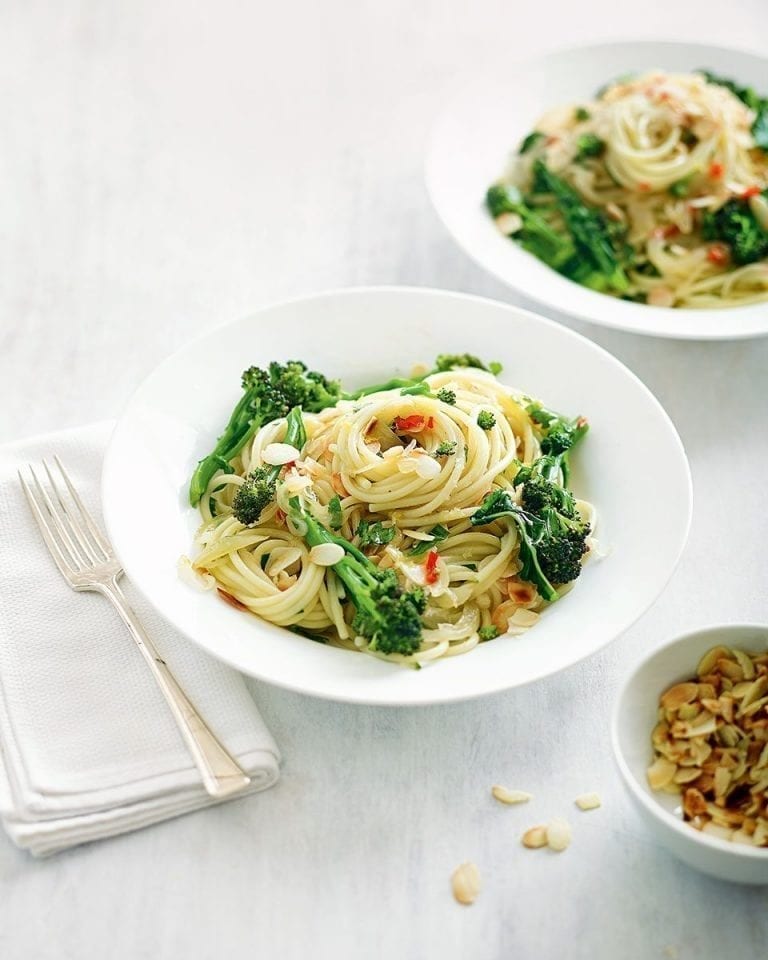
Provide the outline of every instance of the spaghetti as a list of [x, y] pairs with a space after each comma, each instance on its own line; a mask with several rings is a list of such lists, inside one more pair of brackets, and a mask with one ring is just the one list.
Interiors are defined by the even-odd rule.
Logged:
[[[565, 275], [593, 289], [656, 306], [705, 308], [743, 305], [768, 300], [768, 103], [749, 90], [704, 73], [679, 74], [656, 71], [611, 84], [590, 102], [553, 109], [540, 118], [500, 183], [520, 190], [520, 205], [492, 208], [501, 229]], [[557, 234], [573, 243], [572, 257], [564, 244], [559, 248], [535, 233], [534, 214]], [[591, 221], [591, 235], [581, 232], [572, 212], [580, 201]], [[606, 271], [597, 242], [611, 247], [619, 272]], [[553, 188], [559, 178], [565, 186], [559, 195]]]
[[[288, 422], [283, 418], [264, 424], [231, 462], [232, 473], [216, 472], [199, 504], [204, 522], [196, 537], [198, 552], [192, 567], [208, 587], [217, 587], [225, 598], [271, 622], [345, 648], [416, 665], [467, 652], [482, 641], [504, 633], [519, 634], [534, 624], [547, 604], [535, 584], [521, 580], [520, 527], [500, 519], [477, 527], [471, 520], [490, 491], [506, 490], [515, 506], [522, 500], [515, 479], [521, 467], [540, 458], [548, 421], [535, 404], [501, 384], [491, 372], [466, 367], [435, 373], [420, 380], [417, 393], [400, 388], [380, 390], [354, 400], [342, 399], [328, 409], [301, 415], [307, 439], [300, 451], [284, 443]], [[392, 569], [402, 589], [423, 592], [420, 642], [413, 654], [384, 653], [354, 629], [355, 610], [333, 565], [344, 551], [335, 546], [309, 547], [306, 525], [296, 513], [297, 502], [331, 535], [350, 542], [380, 570]], [[250, 526], [243, 524], [232, 511], [238, 491], [266, 464], [280, 472], [274, 499]], [[590, 534], [595, 521], [593, 508], [582, 500], [574, 503]]]

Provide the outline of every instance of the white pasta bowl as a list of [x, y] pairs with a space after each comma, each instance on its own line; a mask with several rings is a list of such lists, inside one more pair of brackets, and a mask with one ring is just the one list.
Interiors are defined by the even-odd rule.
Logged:
[[[253, 315], [206, 334], [163, 362], [137, 390], [115, 429], [102, 473], [104, 510], [108, 531], [129, 577], [164, 617], [206, 650], [244, 672], [277, 685], [336, 700], [380, 704], [421, 704], [459, 700], [524, 684], [563, 669], [612, 641], [653, 603], [673, 571], [685, 543], [691, 515], [691, 481], [685, 453], [671, 421], [646, 387], [606, 351], [562, 326], [522, 310], [475, 297], [428, 289], [376, 288], [332, 292], [267, 307]], [[557, 410], [588, 417], [592, 428], [574, 456], [574, 489], [598, 506], [600, 542], [609, 555], [587, 565], [570, 593], [545, 611], [536, 626], [520, 637], [497, 638], [464, 655], [443, 659], [417, 672], [358, 653], [322, 645], [226, 605], [212, 592], [199, 592], [178, 578], [177, 561], [190, 551], [200, 514], [187, 503], [187, 485], [196, 462], [211, 450], [240, 394], [240, 374], [247, 365], [297, 358], [354, 388], [408, 372], [416, 361], [430, 362], [441, 352], [469, 352], [503, 362], [501, 381], [538, 397]]]
[[617, 699], [612, 720], [612, 743], [616, 761], [626, 786], [643, 820], [657, 841], [684, 862], [698, 870], [728, 881], [756, 884], [768, 884], [768, 849], [745, 846], [703, 833], [684, 822], [679, 812], [680, 798], [666, 793], [652, 791], [646, 779], [646, 772], [653, 759], [651, 733], [656, 724], [659, 697], [669, 687], [694, 676], [698, 662], [706, 651], [717, 645], [740, 648], [749, 653], [764, 653], [768, 647], [768, 626], [756, 624], [726, 624], [697, 629], [675, 639], [638, 663], [627, 680]]
[[681, 73], [705, 67], [767, 95], [768, 60], [762, 56], [724, 48], [691, 43], [634, 41], [565, 49], [523, 63], [506, 60], [462, 80], [434, 127], [426, 161], [426, 184], [435, 209], [456, 242], [478, 264], [505, 283], [530, 298], [568, 314], [599, 324], [640, 334], [691, 339], [732, 339], [768, 334], [768, 303], [718, 309], [673, 309], [629, 302], [593, 291], [563, 277], [500, 233], [484, 206], [486, 188], [501, 176], [511, 154], [547, 109], [591, 98], [603, 84], [624, 74], [660, 68]]

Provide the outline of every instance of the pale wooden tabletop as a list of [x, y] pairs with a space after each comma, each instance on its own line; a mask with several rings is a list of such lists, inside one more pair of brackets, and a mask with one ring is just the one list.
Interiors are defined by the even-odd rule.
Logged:
[[[734, 887], [694, 874], [653, 843], [625, 798], [610, 755], [607, 722], [616, 687], [638, 653], [691, 626], [723, 620], [766, 620], [765, 502], [768, 341], [702, 344], [639, 338], [571, 322], [630, 366], [658, 396], [677, 424], [692, 462], [696, 503], [690, 543], [671, 584], [650, 613], [605, 652], [555, 678], [515, 692], [455, 706], [408, 710], [370, 709], [328, 704], [253, 683], [253, 692], [284, 754], [283, 780], [267, 793], [35, 863], [0, 836], [0, 955], [5, 960], [210, 958], [238, 954], [293, 960], [307, 957], [494, 958], [707, 958], [764, 956], [768, 939], [768, 895], [764, 889]], [[428, 204], [420, 173], [429, 124], [458, 75], [484, 62], [569, 43], [624, 36], [683, 38], [753, 47], [768, 29], [768, 7], [760, 0], [724, 4], [701, 0], [635, 7], [602, 0], [587, 5], [409, 0], [274, 4], [223, 1], [214, 8], [179, 0], [129, 3], [6, 0], [0, 11], [0, 175], [4, 186], [0, 217], [0, 441], [116, 415], [141, 378], [188, 338], [275, 299], [338, 286], [380, 282], [443, 286], [523, 302], [471, 264], [448, 238]], [[559, 812], [574, 823], [574, 845], [562, 856], [534, 856], [518, 844], [521, 829]], [[462, 909], [450, 899], [449, 872], [466, 858], [479, 864], [485, 887], [474, 907]], [[488, 793], [497, 781], [535, 793], [536, 809], [502, 809]], [[581, 815], [571, 800], [588, 789], [601, 792], [604, 808]]]

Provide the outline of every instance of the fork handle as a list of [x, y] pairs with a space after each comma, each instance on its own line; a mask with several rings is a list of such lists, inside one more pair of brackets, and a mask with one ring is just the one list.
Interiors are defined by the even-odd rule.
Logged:
[[171, 671], [154, 646], [116, 581], [98, 585], [98, 590], [112, 602], [142, 653], [172, 712], [201, 774], [206, 791], [213, 797], [222, 798], [241, 790], [251, 782], [249, 778], [208, 727], [176, 680]]

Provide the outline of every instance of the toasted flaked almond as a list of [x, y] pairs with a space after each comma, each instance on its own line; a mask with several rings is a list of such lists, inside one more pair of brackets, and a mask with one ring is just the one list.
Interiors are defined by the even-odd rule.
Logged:
[[688, 788], [683, 795], [683, 807], [686, 814], [691, 818], [703, 814], [707, 812], [707, 802], [703, 794], [699, 789], [693, 788]]
[[318, 566], [332, 566], [340, 561], [345, 555], [344, 549], [339, 544], [333, 543], [323, 543], [315, 546], [310, 550], [309, 559]]
[[423, 479], [433, 479], [440, 475], [441, 470], [441, 466], [438, 460], [426, 455], [414, 456], [415, 464], [415, 471], [418, 476]]
[[718, 660], [723, 657], [731, 657], [731, 652], [729, 648], [722, 646], [717, 646], [712, 648], [704, 654], [697, 667], [696, 671], [699, 678], [703, 677], [710, 674]]
[[509, 620], [509, 624], [520, 627], [529, 627], [534, 625], [539, 619], [539, 614], [531, 610], [521, 608], [514, 611]]
[[557, 852], [562, 852], [568, 847], [571, 841], [572, 833], [570, 824], [565, 820], [561, 818], [554, 818], [546, 825], [546, 832], [547, 844], [549, 848]]
[[601, 805], [601, 799], [597, 793], [592, 792], [579, 795], [575, 799], [575, 803], [579, 809], [586, 811], [599, 808]]
[[755, 668], [750, 657], [743, 651], [734, 647], [732, 653], [742, 670], [743, 674], [745, 680], [752, 680], [755, 676]]
[[263, 462], [272, 465], [281, 465], [292, 462], [298, 459], [300, 455], [300, 451], [290, 444], [280, 443], [270, 443], [265, 448], [262, 456]]
[[691, 703], [697, 696], [699, 692], [698, 683], [688, 682], [677, 684], [670, 688], [661, 696], [660, 701], [661, 705], [666, 709], [677, 709], [683, 705]]
[[540, 825], [528, 829], [522, 836], [522, 842], [524, 846], [531, 849], [535, 849], [543, 847], [547, 845], [547, 832], [546, 827]]
[[675, 774], [672, 781], [677, 784], [684, 784], [692, 782], [696, 780], [700, 777], [702, 772], [700, 768], [695, 766], [691, 767], [680, 767]]
[[532, 799], [532, 794], [518, 790], [512, 790], [500, 785], [494, 785], [491, 790], [493, 797], [502, 803], [511, 805], [514, 804], [526, 803]]
[[654, 790], [658, 790], [669, 784], [672, 780], [677, 770], [676, 764], [663, 757], [658, 757], [647, 771], [647, 777], [650, 787]]
[[714, 780], [715, 796], [720, 797], [725, 795], [731, 782], [731, 775], [730, 771], [722, 766], [718, 766], [714, 773]]
[[740, 713], [749, 707], [759, 699], [762, 698], [768, 689], [768, 675], [762, 675], [753, 681], [743, 695], [740, 702], [739, 709]]
[[480, 875], [477, 865], [471, 862], [465, 862], [455, 869], [451, 877], [451, 882], [453, 894], [456, 900], [463, 905], [470, 905], [475, 901], [480, 889]]

